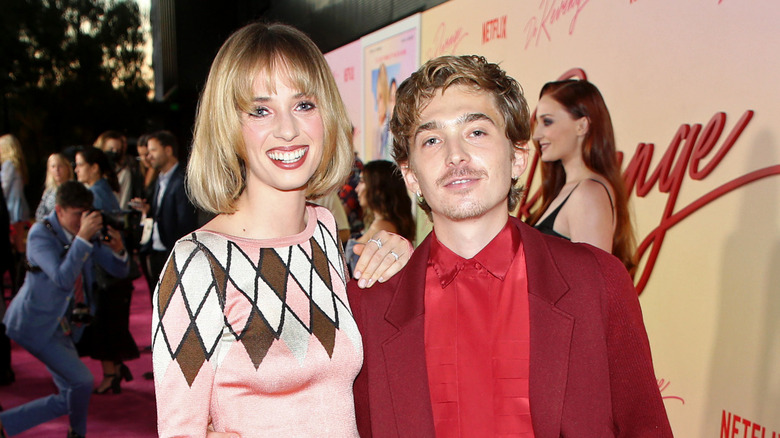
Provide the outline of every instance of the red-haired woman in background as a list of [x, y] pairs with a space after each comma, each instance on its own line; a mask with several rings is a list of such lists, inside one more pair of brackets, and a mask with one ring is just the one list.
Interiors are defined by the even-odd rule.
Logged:
[[578, 242], [585, 242], [612, 253], [621, 260], [632, 275], [637, 264], [634, 257], [635, 241], [628, 205], [628, 198], [617, 159], [613, 128], [608, 109], [598, 89], [587, 80], [566, 80], [548, 83], [542, 88], [534, 122], [533, 140], [542, 161], [542, 206], [530, 216], [529, 222], [542, 232]]

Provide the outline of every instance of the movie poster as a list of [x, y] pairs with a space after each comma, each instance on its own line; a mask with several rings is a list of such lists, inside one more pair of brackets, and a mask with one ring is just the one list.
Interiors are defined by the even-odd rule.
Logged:
[[363, 122], [363, 136], [364, 156], [366, 161], [378, 159], [391, 159], [391, 149], [392, 137], [389, 131], [389, 120], [392, 114], [397, 86], [419, 67], [419, 31], [420, 15], [417, 14], [366, 36], [361, 41], [363, 48], [363, 75], [364, 79]]
[[362, 70], [362, 45], [358, 39], [352, 43], [345, 45], [324, 55], [333, 73], [335, 80], [353, 126], [353, 136], [354, 148], [359, 158], [363, 159], [362, 134], [363, 119], [362, 104], [362, 85], [363, 81]]

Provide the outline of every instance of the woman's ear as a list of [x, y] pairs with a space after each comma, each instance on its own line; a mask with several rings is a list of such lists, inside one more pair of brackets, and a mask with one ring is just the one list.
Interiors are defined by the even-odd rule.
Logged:
[[590, 120], [587, 116], [583, 116], [575, 122], [576, 124], [576, 132], [578, 136], [584, 136], [588, 133], [589, 129]]

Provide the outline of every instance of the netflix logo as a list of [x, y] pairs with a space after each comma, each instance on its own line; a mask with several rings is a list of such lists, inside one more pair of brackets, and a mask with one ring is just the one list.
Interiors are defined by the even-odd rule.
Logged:
[[344, 75], [343, 73], [344, 82], [349, 82], [355, 80], [355, 67], [349, 67], [344, 69]]
[[772, 431], [757, 423], [741, 417], [739, 415], [723, 410], [722, 415], [720, 438], [780, 438], [780, 432]]
[[495, 39], [507, 39], [507, 15], [489, 20], [483, 23], [482, 28], [482, 44], [485, 44]]

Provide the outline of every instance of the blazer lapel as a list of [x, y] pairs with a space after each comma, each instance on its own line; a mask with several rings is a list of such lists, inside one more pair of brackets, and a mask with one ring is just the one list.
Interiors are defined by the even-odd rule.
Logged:
[[554, 304], [569, 291], [569, 286], [558, 269], [543, 237], [526, 225], [517, 221], [521, 234], [526, 256], [526, 267], [528, 276], [530, 325], [530, 362], [529, 389], [532, 419], [537, 437], [560, 437], [561, 420], [567, 380], [570, 349], [574, 320], [571, 315], [557, 308]]
[[383, 352], [387, 366], [387, 375], [399, 436], [433, 436], [434, 432], [432, 411], [430, 400], [424, 342], [424, 289], [431, 235], [425, 240], [415, 251], [396, 288], [385, 316], [386, 321], [399, 330], [382, 343]]

